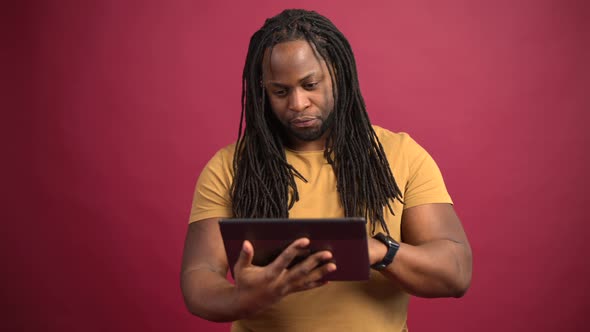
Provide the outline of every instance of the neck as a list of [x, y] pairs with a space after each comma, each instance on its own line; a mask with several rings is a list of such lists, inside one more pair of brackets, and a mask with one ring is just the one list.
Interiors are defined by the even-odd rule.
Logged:
[[311, 141], [303, 140], [292, 135], [288, 135], [286, 147], [292, 150], [299, 151], [321, 151], [325, 150], [326, 145], [326, 141], [329, 134], [329, 129], [319, 138]]

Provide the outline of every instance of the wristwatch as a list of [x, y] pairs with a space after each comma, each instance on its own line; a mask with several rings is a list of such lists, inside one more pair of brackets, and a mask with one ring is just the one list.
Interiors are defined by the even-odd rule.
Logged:
[[381, 233], [377, 233], [373, 238], [381, 242], [386, 245], [388, 249], [386, 254], [381, 261], [371, 265], [371, 268], [378, 270], [382, 270], [386, 268], [393, 260], [400, 246], [400, 244], [388, 235]]

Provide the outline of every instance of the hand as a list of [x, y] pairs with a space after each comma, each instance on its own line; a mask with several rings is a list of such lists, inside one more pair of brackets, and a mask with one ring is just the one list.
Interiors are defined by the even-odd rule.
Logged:
[[252, 260], [254, 256], [254, 249], [250, 241], [244, 241], [241, 253], [234, 267], [234, 273], [238, 306], [243, 316], [248, 316], [265, 308], [277, 302], [290, 293], [311, 289], [322, 286], [327, 282], [322, 280], [327, 274], [336, 270], [336, 266], [333, 262], [325, 263], [333, 258], [330, 251], [321, 251], [308, 256], [301, 262], [287, 269], [295, 257], [308, 255], [310, 240], [306, 238], [300, 238], [291, 243], [272, 263], [263, 267], [252, 265]]

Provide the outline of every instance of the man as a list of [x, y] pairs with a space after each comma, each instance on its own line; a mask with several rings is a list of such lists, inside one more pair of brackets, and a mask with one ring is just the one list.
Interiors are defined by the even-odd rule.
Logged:
[[[471, 251], [460, 222], [454, 211], [439, 170], [430, 156], [406, 134], [397, 134], [370, 124], [359, 88], [354, 57], [346, 39], [328, 19], [314, 12], [299, 10], [287, 10], [267, 21], [251, 38], [243, 76], [242, 117], [238, 142], [218, 151], [202, 172], [196, 188], [184, 253], [181, 284], [187, 308], [194, 314], [212, 321], [234, 321], [232, 331], [405, 331], [409, 294], [426, 297], [461, 297], [469, 286], [471, 275]], [[255, 249], [249, 241], [244, 242], [240, 257], [234, 268], [235, 285], [226, 280], [228, 265], [218, 225], [219, 217], [262, 217], [329, 218], [360, 215], [368, 220], [370, 262], [373, 266], [368, 282], [321, 282], [322, 278], [338, 268], [328, 251], [314, 253], [293, 267], [287, 268], [294, 257], [304, 255], [311, 239], [302, 238], [295, 241], [268, 266], [255, 266], [251, 264]]]

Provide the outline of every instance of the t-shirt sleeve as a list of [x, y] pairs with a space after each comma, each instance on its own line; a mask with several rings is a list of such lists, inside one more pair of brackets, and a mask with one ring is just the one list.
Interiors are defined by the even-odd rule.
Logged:
[[423, 204], [438, 203], [453, 203], [447, 190], [440, 170], [435, 161], [426, 150], [410, 137], [406, 135], [406, 147], [405, 151], [408, 164], [408, 176], [403, 199], [405, 203], [404, 209]]
[[230, 195], [230, 191], [232, 175], [232, 156], [228, 151], [228, 147], [217, 152], [204, 168], [199, 177], [196, 185], [190, 214], [189, 223], [209, 218], [219, 217], [224, 218], [231, 217], [232, 213]]

